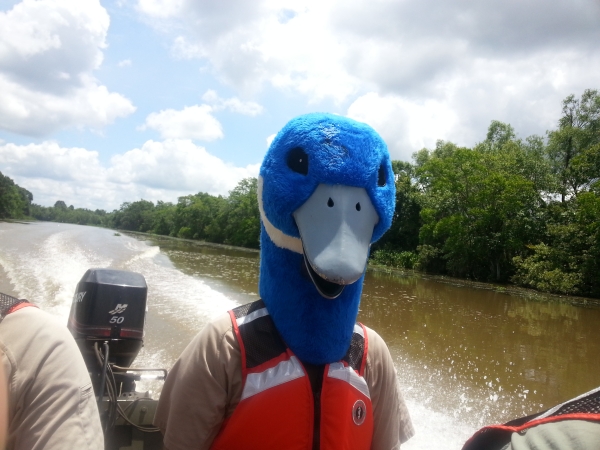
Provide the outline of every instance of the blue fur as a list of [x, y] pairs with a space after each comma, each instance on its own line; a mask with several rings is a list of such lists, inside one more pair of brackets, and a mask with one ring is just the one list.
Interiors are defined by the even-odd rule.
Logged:
[[[319, 184], [342, 185], [365, 188], [379, 216], [379, 221], [373, 232], [372, 243], [380, 238], [390, 226], [395, 206], [395, 185], [387, 146], [378, 134], [369, 126], [345, 117], [328, 114], [309, 114], [292, 119], [277, 135], [265, 156], [260, 172], [263, 179], [262, 201], [265, 214], [272, 224], [289, 236], [299, 237], [299, 232], [292, 215], [312, 194]], [[303, 256], [289, 250], [276, 247], [262, 226], [261, 231], [261, 258], [259, 290], [278, 330], [289, 347], [303, 361], [314, 364], [324, 364], [340, 360], [347, 351], [358, 311], [364, 276], [351, 285], [346, 286], [341, 295], [333, 300], [322, 297], [308, 277], [302, 272]], [[296, 173], [286, 165], [287, 152], [296, 147], [301, 147], [309, 156], [309, 170], [307, 175]], [[386, 166], [386, 186], [378, 187], [378, 174], [381, 163]]]

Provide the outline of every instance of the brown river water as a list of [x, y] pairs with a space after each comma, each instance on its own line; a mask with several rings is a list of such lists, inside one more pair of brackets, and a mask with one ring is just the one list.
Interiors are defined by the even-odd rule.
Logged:
[[[458, 281], [370, 270], [366, 274], [359, 320], [379, 333], [389, 346], [417, 434], [402, 449], [460, 449], [465, 440], [482, 425], [501, 422], [548, 408], [600, 385], [600, 309], [529, 297], [496, 289], [481, 289]], [[190, 340], [211, 318], [239, 304], [257, 299], [259, 253], [240, 249], [206, 245], [179, 240], [121, 233], [99, 228], [55, 223], [20, 224], [0, 222], [0, 291], [36, 302], [44, 309], [66, 321], [76, 284], [88, 268], [105, 267], [138, 272], [145, 276], [149, 289], [145, 346], [134, 363], [135, 367], [160, 367], [169, 369]], [[137, 390], [149, 390], [156, 399], [160, 394], [160, 381], [141, 382]]]

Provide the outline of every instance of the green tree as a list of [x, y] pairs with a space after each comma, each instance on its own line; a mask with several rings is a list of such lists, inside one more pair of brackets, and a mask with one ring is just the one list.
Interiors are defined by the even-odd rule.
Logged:
[[559, 121], [558, 129], [549, 133], [548, 155], [558, 182], [557, 191], [560, 195], [563, 203], [572, 195], [577, 195], [582, 189], [586, 190], [592, 179], [597, 177], [598, 172], [594, 172], [589, 163], [596, 159], [600, 142], [600, 95], [597, 90], [586, 89], [579, 100], [573, 95], [568, 96], [563, 102], [562, 115]]
[[488, 145], [493, 148], [500, 148], [508, 142], [516, 140], [516, 135], [514, 130], [512, 126], [496, 120], [491, 122], [484, 142]]
[[54, 208], [59, 209], [66, 210], [67, 208], [67, 206], [65, 202], [61, 200], [55, 201]]
[[33, 196], [30, 192], [14, 183], [12, 179], [3, 175], [0, 171], [0, 218], [22, 218], [28, 216], [31, 203], [33, 199]]
[[142, 200], [134, 202], [126, 202], [122, 204], [119, 210], [114, 212], [111, 224], [112, 227], [124, 230], [146, 232], [152, 230], [153, 220], [152, 214], [154, 210], [154, 206], [153, 202]]
[[22, 205], [22, 212], [23, 216], [27, 216], [27, 217], [31, 215], [31, 207], [33, 200], [33, 194], [24, 188], [17, 186]]
[[564, 294], [600, 297], [600, 196], [592, 192], [584, 192], [566, 202], [550, 206], [547, 216], [548, 222], [546, 236], [539, 243], [529, 246], [530, 254], [526, 256], [517, 256], [514, 260], [517, 270], [513, 282], [544, 291]]
[[421, 201], [421, 218], [423, 225], [420, 231], [420, 267], [425, 270], [444, 271], [452, 275], [483, 280], [506, 281], [514, 270], [512, 258], [521, 253], [527, 244], [535, 240], [540, 233], [538, 211], [545, 204], [536, 186], [541, 175], [530, 168], [535, 167], [539, 156], [530, 143], [517, 140], [510, 126], [497, 122], [492, 122], [486, 140], [473, 149], [462, 148], [450, 143], [439, 141], [433, 151], [424, 150], [416, 154], [417, 174], [423, 195]]
[[154, 210], [152, 226], [152, 232], [156, 234], [168, 236], [171, 235], [175, 235], [174, 226], [176, 210], [173, 204], [169, 202], [158, 201]]
[[419, 230], [421, 226], [419, 196], [415, 178], [415, 168], [412, 164], [402, 161], [392, 161], [392, 165], [395, 176], [396, 196], [395, 210], [390, 229], [383, 235], [381, 239], [372, 246], [371, 253], [373, 258], [376, 263], [384, 264], [404, 268], [413, 268], [416, 261], [416, 252], [419, 242]]
[[258, 207], [257, 192], [257, 178], [247, 178], [240, 181], [238, 185], [229, 193], [226, 204], [218, 218], [217, 223], [224, 231], [224, 243], [232, 245], [254, 248], [259, 248], [260, 230], [260, 216]]
[[221, 196], [216, 197], [206, 193], [197, 193], [199, 194], [185, 196], [179, 198], [174, 217], [174, 227], [177, 232], [177, 236], [181, 234], [181, 228], [188, 228], [190, 238], [204, 240], [210, 240], [211, 236], [210, 229], [211, 224], [215, 221], [221, 210], [226, 202]]

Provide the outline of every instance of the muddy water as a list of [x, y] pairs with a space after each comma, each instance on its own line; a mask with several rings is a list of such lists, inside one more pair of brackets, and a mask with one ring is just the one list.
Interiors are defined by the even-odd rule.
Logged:
[[[359, 320], [380, 333], [390, 348], [417, 433], [403, 448], [412, 449], [460, 448], [471, 433], [484, 424], [504, 421], [541, 410], [600, 385], [600, 339], [596, 336], [600, 325], [600, 309], [528, 300], [524, 297], [414, 276], [394, 275], [379, 271], [369, 271], [366, 276]], [[183, 241], [122, 234], [109, 230], [71, 225], [43, 223], [27, 225], [0, 222], [0, 291], [35, 301], [45, 309], [66, 320], [75, 286], [89, 267], [108, 267], [139, 272], [145, 276], [149, 287], [148, 311], [145, 346], [134, 364], [139, 367], [170, 367], [191, 338], [213, 317], [236, 305], [257, 299], [258, 253], [244, 250], [200, 245]], [[143, 386], [159, 396], [161, 386], [155, 382]]]
[[[533, 301], [517, 296], [412, 277], [401, 277], [371, 272], [367, 278], [360, 318], [384, 337], [394, 355], [401, 382], [408, 390], [407, 395], [421, 408], [443, 414], [458, 421], [478, 426], [492, 422], [501, 422], [542, 410], [600, 385], [600, 339], [596, 338], [600, 322], [600, 310], [577, 307], [568, 304]], [[436, 423], [422, 423], [434, 432]]]

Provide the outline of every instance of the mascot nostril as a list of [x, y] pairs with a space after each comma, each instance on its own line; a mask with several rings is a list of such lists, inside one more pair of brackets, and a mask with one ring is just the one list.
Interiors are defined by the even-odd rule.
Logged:
[[[179, 442], [173, 448], [197, 448], [197, 441], [183, 439], [179, 429], [181, 416], [208, 417], [209, 426], [192, 420], [189, 427], [195, 435], [202, 435], [209, 444], [200, 448], [295, 449], [391, 449], [411, 437], [414, 431], [399, 388], [392, 359], [384, 342], [376, 332], [356, 322], [370, 247], [390, 227], [395, 204], [395, 187], [389, 153], [381, 137], [369, 126], [341, 116], [326, 114], [309, 114], [292, 119], [275, 137], [261, 165], [257, 190], [261, 224], [261, 248], [259, 290], [261, 300], [238, 307], [206, 327], [188, 347], [167, 378], [157, 414], [159, 425], [172, 423], [172, 434], [166, 426], [165, 444]], [[179, 409], [178, 420], [168, 421], [169, 411]]]

